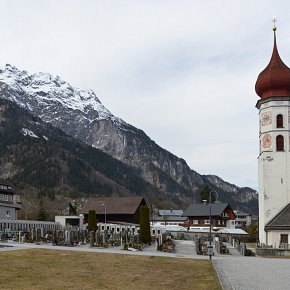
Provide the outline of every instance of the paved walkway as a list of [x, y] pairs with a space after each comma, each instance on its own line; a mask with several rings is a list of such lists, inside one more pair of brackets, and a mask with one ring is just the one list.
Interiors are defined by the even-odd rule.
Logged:
[[232, 256], [218, 256], [213, 258], [213, 263], [221, 282], [223, 289], [246, 290], [283, 290], [290, 289], [290, 259], [277, 259], [254, 257]]
[[5, 244], [5, 247], [0, 247], [0, 251], [7, 251], [23, 249], [39, 248], [48, 249], [61, 250], [76, 251], [87, 252], [104, 253], [123, 254], [147, 256], [160, 256], [177, 258], [200, 259], [208, 259], [208, 256], [200, 256], [196, 254], [195, 247], [193, 241], [176, 241], [176, 249], [175, 253], [169, 253], [157, 251], [157, 244], [152, 245], [144, 248], [143, 251], [125, 251], [120, 247], [96, 248], [97, 247], [90, 248], [88, 245], [72, 247], [54, 246], [51, 244], [46, 244], [42, 243], [38, 245], [33, 243], [19, 243], [15, 242], [1, 243], [0, 241], [0, 246]]

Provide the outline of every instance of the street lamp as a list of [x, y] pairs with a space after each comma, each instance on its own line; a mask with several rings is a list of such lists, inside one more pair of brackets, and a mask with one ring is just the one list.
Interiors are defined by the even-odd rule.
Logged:
[[107, 228], [106, 219], [106, 204], [104, 203], [101, 205], [105, 207], [104, 208], [105, 212], [104, 211], [105, 215], [105, 228], [103, 237], [103, 241], [105, 244], [106, 240], [106, 232]]
[[216, 195], [216, 201], [218, 197], [218, 193], [216, 191], [212, 190], [211, 192], [210, 190], [209, 197], [209, 225], [210, 223], [209, 232], [209, 241], [208, 252], [210, 260], [212, 259], [213, 252], [212, 239], [212, 223], [211, 219], [212, 221], [211, 212], [211, 197], [212, 193], [215, 193]]

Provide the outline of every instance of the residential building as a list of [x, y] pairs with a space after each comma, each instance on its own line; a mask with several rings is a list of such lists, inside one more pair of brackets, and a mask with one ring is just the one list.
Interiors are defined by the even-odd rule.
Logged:
[[159, 211], [159, 216], [166, 217], [177, 216], [181, 217], [183, 213], [183, 210], [174, 210], [170, 209], [172, 210], [159, 210], [158, 213]]
[[7, 186], [9, 185], [0, 184], [0, 219], [5, 219], [16, 220], [17, 218], [17, 211], [21, 208], [20, 204], [19, 195], [14, 192], [11, 187]]
[[238, 210], [234, 210], [235, 216], [236, 214], [235, 224], [236, 228], [246, 227], [251, 225], [251, 215], [247, 213]]
[[158, 216], [152, 216], [151, 221], [151, 225], [159, 227], [160, 226], [181, 226], [187, 221], [187, 217], [183, 217], [182, 214], [183, 214], [183, 210], [175, 210], [169, 209], [171, 210], [158, 210]]
[[140, 224], [140, 207], [145, 205], [146, 207], [147, 203], [143, 197], [109, 197], [107, 198], [87, 198], [83, 206], [79, 211], [79, 213], [84, 215], [84, 223], [87, 223], [88, 219], [88, 212], [91, 210], [95, 210], [97, 219], [97, 222], [123, 222], [127, 223]]
[[154, 226], [181, 226], [185, 224], [188, 218], [187, 217], [179, 216], [153, 216], [151, 219], [151, 224]]
[[195, 203], [197, 204], [192, 204], [184, 211], [183, 216], [188, 218], [188, 222], [187, 226], [190, 228], [195, 227], [209, 227], [210, 223], [210, 213], [211, 211], [212, 226], [218, 228], [226, 227], [229, 228], [235, 228], [235, 219], [236, 217], [234, 212], [230, 205], [226, 203], [210, 203], [212, 204], [204, 203]]

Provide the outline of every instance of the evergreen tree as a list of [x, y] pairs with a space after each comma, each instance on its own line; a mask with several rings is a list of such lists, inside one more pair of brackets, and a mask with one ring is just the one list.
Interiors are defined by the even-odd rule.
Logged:
[[[209, 195], [212, 190], [207, 184], [200, 193], [200, 200], [201, 204], [206, 199], [209, 204]], [[216, 196], [217, 195], [213, 194], [211, 196], [211, 203], [214, 203], [216, 200]]]
[[140, 241], [141, 243], [150, 244], [151, 242], [150, 223], [150, 211], [148, 207], [146, 206], [141, 206], [140, 209]]
[[45, 210], [43, 209], [45, 208], [40, 208], [37, 216], [37, 220], [42, 221], [47, 221], [47, 215]]
[[93, 231], [95, 233], [97, 229], [97, 223], [96, 214], [95, 210], [89, 210], [88, 215], [88, 230], [89, 232]]
[[39, 210], [37, 216], [37, 220], [42, 221], [46, 221], [47, 219], [47, 214], [45, 210], [43, 200], [40, 200], [39, 205]]
[[77, 215], [77, 211], [76, 210], [73, 206], [71, 202], [70, 202], [68, 206], [69, 215]]

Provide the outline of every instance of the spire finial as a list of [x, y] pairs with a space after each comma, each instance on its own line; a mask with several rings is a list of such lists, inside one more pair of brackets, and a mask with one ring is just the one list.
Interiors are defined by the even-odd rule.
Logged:
[[273, 21], [273, 31], [275, 32], [277, 30], [276, 23], [278, 21], [275, 15], [273, 17], [272, 23]]

